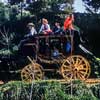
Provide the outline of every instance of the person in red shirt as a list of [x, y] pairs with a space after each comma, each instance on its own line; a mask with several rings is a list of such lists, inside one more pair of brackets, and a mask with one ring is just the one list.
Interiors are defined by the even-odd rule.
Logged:
[[72, 14], [68, 15], [69, 16], [65, 19], [64, 24], [64, 30], [74, 30], [73, 21], [74, 23], [74, 18], [73, 14]]
[[[79, 43], [80, 45], [80, 32], [75, 29], [73, 24], [74, 20], [74, 16], [75, 15], [72, 14], [68, 15], [64, 22], [64, 30], [65, 34], [70, 35], [74, 36], [73, 37], [73, 41], [72, 40], [70, 44], [71, 46], [72, 44], [71, 43], [73, 42], [74, 49], [76, 51], [78, 51], [78, 48], [77, 50]], [[66, 48], [68, 44], [66, 42]], [[73, 48], [72, 47], [72, 49], [73, 49]]]

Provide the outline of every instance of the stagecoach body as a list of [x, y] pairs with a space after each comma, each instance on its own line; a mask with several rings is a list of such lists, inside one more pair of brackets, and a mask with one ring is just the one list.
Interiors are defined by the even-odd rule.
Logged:
[[[84, 56], [74, 54], [74, 45], [73, 36], [71, 35], [62, 35], [58, 34], [60, 35], [43, 35], [35, 36], [34, 38], [35, 42], [33, 43], [28, 43], [24, 45], [28, 46], [32, 46], [33, 50], [34, 56], [32, 59], [30, 56], [27, 56], [30, 62], [31, 63], [27, 65], [22, 69], [21, 73], [21, 77], [23, 81], [31, 82], [33, 80], [38, 80], [45, 79], [45, 73], [48, 72], [48, 73], [51, 72], [59, 73], [59, 75], [63, 78], [67, 80], [76, 79], [85, 80], [89, 77], [90, 73], [90, 65], [86, 58], [82, 57]], [[70, 44], [68, 47], [68, 43]]]

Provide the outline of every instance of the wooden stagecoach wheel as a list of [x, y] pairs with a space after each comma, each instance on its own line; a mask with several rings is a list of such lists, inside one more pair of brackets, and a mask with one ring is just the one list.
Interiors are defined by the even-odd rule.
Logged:
[[22, 80], [28, 82], [32, 82], [32, 80], [38, 80], [43, 79], [43, 73], [41, 69], [41, 66], [39, 64], [35, 63], [34, 62], [34, 66], [32, 63], [28, 65], [23, 68], [21, 72], [21, 76]]
[[79, 55], [71, 55], [73, 56], [68, 57], [63, 63], [61, 67], [61, 73], [63, 77], [64, 78], [69, 80], [74, 79], [76, 79], [85, 80], [89, 77], [91, 69], [90, 71], [90, 65], [88, 61], [83, 57]]

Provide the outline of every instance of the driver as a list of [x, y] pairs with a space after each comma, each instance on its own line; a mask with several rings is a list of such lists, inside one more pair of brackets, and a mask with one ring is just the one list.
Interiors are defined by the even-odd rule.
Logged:
[[24, 36], [24, 39], [20, 41], [19, 46], [18, 44], [18, 49], [21, 50], [23, 48], [24, 44], [30, 42], [30, 41], [34, 41], [34, 35], [38, 34], [37, 33], [36, 29], [35, 28], [33, 23], [28, 23], [27, 28], [28, 26], [28, 34]]

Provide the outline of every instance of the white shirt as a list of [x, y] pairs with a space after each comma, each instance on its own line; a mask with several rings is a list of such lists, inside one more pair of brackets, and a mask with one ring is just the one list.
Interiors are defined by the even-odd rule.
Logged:
[[33, 26], [32, 29], [31, 29], [29, 34], [33, 36], [35, 34], [37, 34], [37, 32]]
[[49, 31], [50, 29], [50, 25], [48, 24], [44, 25], [43, 23], [39, 31], [39, 33], [40, 33], [44, 31]]

